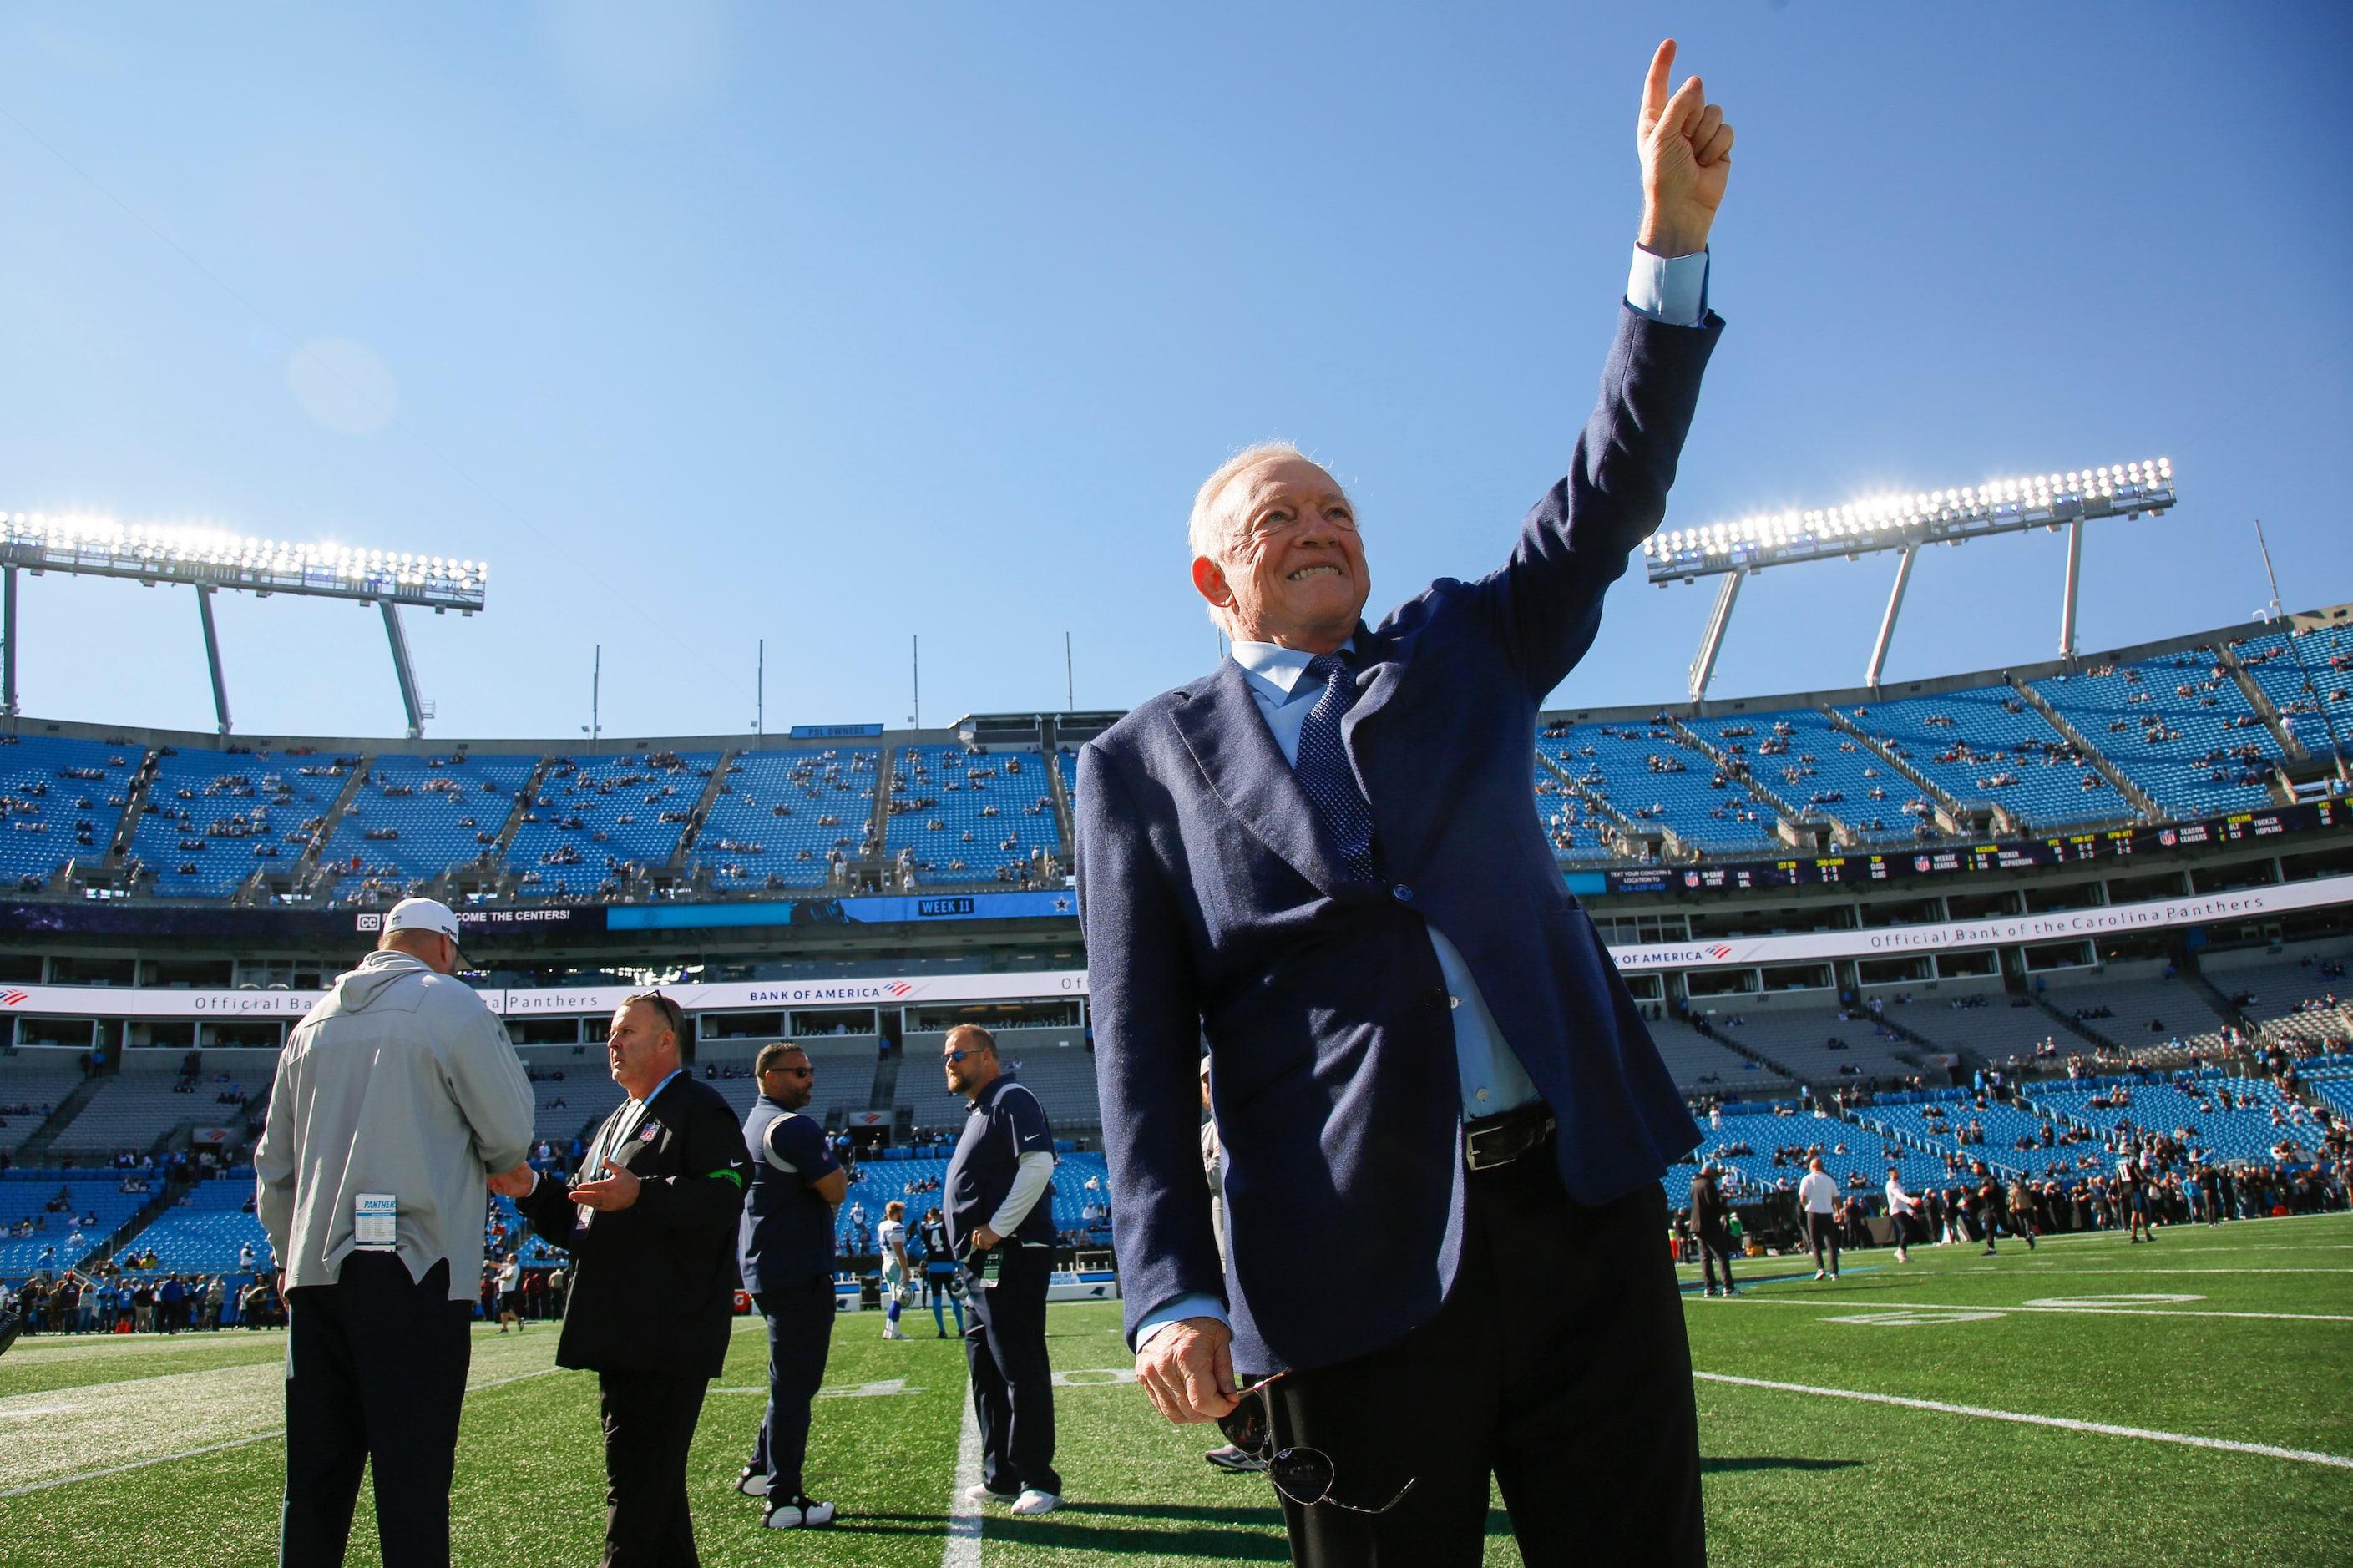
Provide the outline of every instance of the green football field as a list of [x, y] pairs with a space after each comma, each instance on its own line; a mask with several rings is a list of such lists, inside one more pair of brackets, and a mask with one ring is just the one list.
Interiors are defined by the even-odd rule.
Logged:
[[[1711, 1559], [1718, 1564], [2318, 1565], [2353, 1563], [2353, 1217], [2337, 1215], [2168, 1230], [2156, 1245], [2131, 1247], [2106, 1236], [2052, 1238], [2036, 1252], [1929, 1247], [1900, 1267], [1885, 1250], [1856, 1253], [1835, 1286], [1783, 1258], [1746, 1262], [1747, 1300], [1685, 1300], [1699, 1385]], [[731, 1489], [760, 1414], [764, 1338], [747, 1322], [705, 1407], [692, 1477], [704, 1562], [835, 1566], [1176, 1564], [1284, 1560], [1279, 1519], [1263, 1479], [1211, 1473], [1199, 1458], [1214, 1429], [1167, 1427], [1127, 1378], [1115, 1305], [1051, 1310], [1065, 1509], [1041, 1520], [955, 1516], [965, 1381], [959, 1346], [912, 1314], [913, 1343], [883, 1343], [873, 1314], [841, 1318], [813, 1440], [810, 1488], [845, 1516], [828, 1531], [762, 1532], [756, 1505]], [[269, 1563], [282, 1468], [280, 1335], [234, 1331], [172, 1338], [26, 1339], [0, 1361], [0, 1563]], [[592, 1378], [552, 1369], [554, 1329], [513, 1336], [478, 1331], [455, 1498], [457, 1558], [487, 1568], [574, 1568], [596, 1560], [601, 1535], [602, 1468]], [[377, 1561], [364, 1493], [351, 1562]], [[1500, 1510], [1492, 1521], [1490, 1562], [1518, 1561]], [[1563, 1476], [1558, 1506], [1577, 1507], [1576, 1478]]]

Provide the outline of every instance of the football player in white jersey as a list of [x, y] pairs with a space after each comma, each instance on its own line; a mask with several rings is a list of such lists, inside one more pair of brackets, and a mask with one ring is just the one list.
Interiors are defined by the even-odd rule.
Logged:
[[882, 1337], [886, 1340], [904, 1340], [909, 1338], [899, 1327], [901, 1312], [910, 1291], [911, 1268], [906, 1249], [907, 1228], [903, 1221], [905, 1205], [894, 1199], [885, 1205], [885, 1216], [876, 1234], [881, 1258], [882, 1285], [887, 1297], [887, 1317]]

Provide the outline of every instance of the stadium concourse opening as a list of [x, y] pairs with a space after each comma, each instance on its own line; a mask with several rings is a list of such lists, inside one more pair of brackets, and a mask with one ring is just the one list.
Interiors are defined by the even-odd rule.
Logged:
[[[2114, 1396], [2064, 1400], [2010, 1363], [1947, 1380], [1903, 1376], [1904, 1346], [2007, 1334], [2047, 1366], [2114, 1355], [2117, 1332], [2164, 1334], [2168, 1358], [2311, 1365], [2312, 1341], [2342, 1333], [2345, 1116], [2353, 1113], [2353, 854], [2340, 734], [2353, 711], [2353, 612], [2338, 607], [2041, 666], [1852, 690], [1545, 714], [1533, 742], [1529, 802], [1706, 1134], [1664, 1186], [1682, 1211], [1701, 1161], [1716, 1166], [1736, 1219], [1742, 1301], [1704, 1302], [1689, 1226], [1677, 1221], [1715, 1479], [1781, 1509], [1802, 1477], [1900, 1444], [1998, 1463], [2019, 1444], [2062, 1469], [2071, 1444], [2138, 1442], [2152, 1475], [2251, 1496], [2348, 1463], [2353, 1437], [2243, 1391], [2189, 1407]], [[534, 1089], [534, 1164], [568, 1172], [618, 1096], [597, 1045], [620, 998], [657, 984], [686, 1012], [688, 1068], [744, 1110], [763, 1043], [798, 1040], [817, 1072], [811, 1107], [859, 1173], [837, 1220], [843, 1312], [874, 1307], [883, 1204], [927, 1207], [964, 1110], [932, 1064], [950, 1027], [981, 1022], [1056, 1129], [1054, 1352], [1083, 1495], [1173, 1561], [1279, 1555], [1279, 1526], [1260, 1495], [1204, 1511], [1194, 1435], [1157, 1426], [1126, 1386], [1086, 976], [1070, 873], [1076, 751], [1118, 714], [975, 715], [939, 731], [838, 724], [775, 743], [687, 735], [570, 743], [213, 737], [25, 718], [1, 741], [0, 1273], [29, 1331], [0, 1372], [0, 1508], [61, 1527], [120, 1506], [153, 1462], [185, 1465], [221, 1499], [274, 1486], [278, 1301], [248, 1164], [285, 1032], [373, 942], [392, 901], [422, 893], [458, 909], [471, 984], [503, 1017]], [[854, 1334], [818, 1406], [830, 1486], [871, 1519], [902, 1510], [906, 1538], [845, 1537], [840, 1562], [934, 1561], [955, 1542], [960, 1365]], [[551, 1375], [551, 1337], [492, 1338], [478, 1349], [459, 1485], [482, 1521], [506, 1508], [479, 1421], [592, 1430], [576, 1381]], [[1794, 1188], [1815, 1158], [1835, 1186], [1842, 1278], [1816, 1286]], [[494, 1200], [485, 1239], [522, 1253], [525, 1317], [561, 1311], [563, 1265]], [[1040, 1561], [1083, 1561], [1120, 1529], [1081, 1506], [1008, 1538]], [[2145, 1173], [2162, 1258], [2130, 1254], [2120, 1161]], [[713, 1402], [756, 1416], [757, 1335], [743, 1336]], [[1894, 1262], [1888, 1171], [1920, 1205], [1910, 1263]], [[229, 1537], [249, 1527], [209, 1502], [188, 1516]]]

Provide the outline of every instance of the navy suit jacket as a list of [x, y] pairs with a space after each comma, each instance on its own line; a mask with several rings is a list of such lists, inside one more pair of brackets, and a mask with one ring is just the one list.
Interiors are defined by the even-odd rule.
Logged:
[[[1440, 928], [1466, 957], [1503, 1035], [1559, 1119], [1558, 1169], [1574, 1198], [1599, 1205], [1655, 1180], [1701, 1137], [1590, 921], [1568, 893], [1534, 805], [1533, 750], [1537, 707], [1595, 640], [1604, 592], [1659, 521], [1721, 321], [1672, 327], [1625, 310], [1570, 473], [1531, 512], [1504, 569], [1472, 584], [1443, 578], [1356, 639], [1360, 694], [1342, 730], [1375, 817], [1382, 875], [1368, 884], [1346, 870], [1233, 665], [1144, 704], [1082, 751], [1078, 795], [1078, 884], [1127, 1331], [1184, 1296], [1204, 1292], [1227, 1300], [1242, 1372], [1335, 1364], [1386, 1344], [1436, 1313], [1456, 1277], [1464, 1198], [1452, 1010], [1423, 921]], [[1229, 1258], [1222, 1274], [1200, 1167], [1198, 1060], [1206, 1036], [1225, 1173]]]

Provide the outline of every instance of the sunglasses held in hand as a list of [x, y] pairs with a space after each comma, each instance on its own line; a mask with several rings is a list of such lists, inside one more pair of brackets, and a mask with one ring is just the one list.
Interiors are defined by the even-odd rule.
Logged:
[[1385, 1514], [1394, 1509], [1411, 1489], [1417, 1478], [1410, 1478], [1388, 1502], [1376, 1509], [1341, 1501], [1331, 1495], [1336, 1478], [1333, 1459], [1320, 1449], [1300, 1446], [1270, 1453], [1273, 1439], [1270, 1405], [1264, 1391], [1286, 1373], [1279, 1373], [1244, 1390], [1235, 1409], [1216, 1422], [1222, 1434], [1236, 1447], [1264, 1459], [1270, 1479], [1282, 1498], [1304, 1507], [1326, 1504], [1348, 1511], [1372, 1515]]

